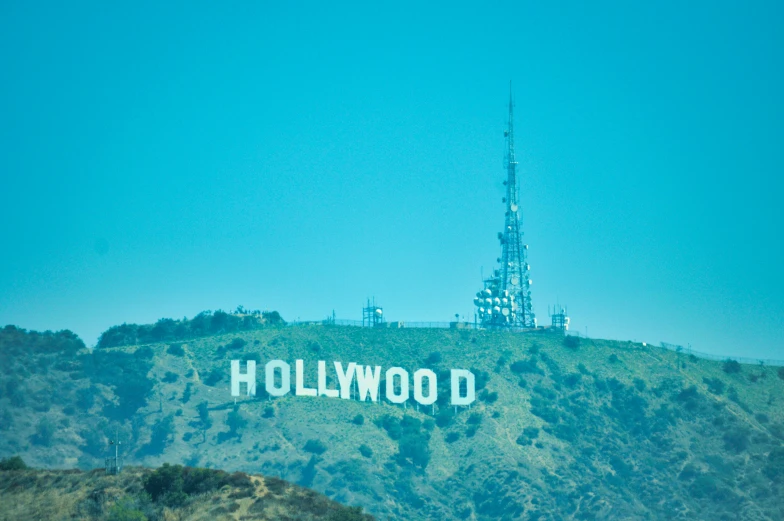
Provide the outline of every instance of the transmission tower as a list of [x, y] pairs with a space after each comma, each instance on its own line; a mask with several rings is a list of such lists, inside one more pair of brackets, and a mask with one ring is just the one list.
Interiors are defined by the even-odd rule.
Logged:
[[478, 293], [474, 300], [481, 326], [493, 328], [536, 328], [536, 319], [533, 311], [530, 287], [532, 283], [527, 260], [528, 245], [522, 242], [522, 212], [519, 202], [519, 191], [514, 142], [514, 105], [510, 85], [508, 127], [504, 133], [507, 145], [505, 163], [507, 174], [504, 184], [506, 188], [506, 195], [502, 200], [506, 207], [504, 230], [497, 235], [502, 247], [501, 257], [497, 259], [500, 265], [490, 278], [484, 280], [484, 289]]

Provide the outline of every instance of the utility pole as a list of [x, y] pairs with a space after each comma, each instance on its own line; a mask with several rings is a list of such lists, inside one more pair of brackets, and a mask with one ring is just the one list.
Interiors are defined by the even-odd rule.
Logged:
[[119, 457], [119, 446], [122, 444], [119, 440], [118, 434], [118, 430], [116, 430], [115, 437], [113, 440], [109, 440], [109, 445], [115, 447], [115, 453], [113, 458], [106, 458], [105, 463], [106, 474], [115, 475], [119, 474], [122, 468], [122, 461]]

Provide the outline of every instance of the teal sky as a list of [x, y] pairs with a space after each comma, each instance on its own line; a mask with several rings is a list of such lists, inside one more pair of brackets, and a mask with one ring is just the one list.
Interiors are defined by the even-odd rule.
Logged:
[[97, 3], [4, 1], [0, 6], [0, 322], [32, 329], [73, 329], [90, 344], [110, 325], [192, 315], [204, 309], [245, 307], [279, 310], [285, 319], [321, 319], [335, 309], [337, 317], [359, 319], [364, 298], [374, 295], [390, 319], [448, 321], [457, 313], [473, 316], [472, 298], [500, 252], [496, 236], [503, 223], [503, 137], [509, 81], [513, 81], [526, 242], [530, 245], [534, 307], [541, 324], [555, 301], [568, 305], [574, 329], [599, 337], [691, 344], [694, 349], [715, 354], [784, 359], [784, 193], [783, 168], [784, 9], [781, 2], [570, 2], [345, 4], [268, 2]]

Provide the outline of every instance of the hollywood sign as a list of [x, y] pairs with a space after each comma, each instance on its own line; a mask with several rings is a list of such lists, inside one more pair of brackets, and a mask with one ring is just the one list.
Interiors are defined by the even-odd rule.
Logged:
[[[327, 388], [327, 365], [325, 361], [317, 361], [317, 388], [307, 387], [305, 383], [305, 362], [299, 358], [295, 363], [295, 386], [294, 395], [299, 396], [323, 396], [329, 398], [351, 399], [354, 384], [360, 401], [378, 401], [379, 397], [382, 370], [381, 366], [361, 366], [351, 361], [344, 370], [342, 362], [334, 361], [334, 371], [338, 385], [334, 388]], [[386, 370], [384, 396], [391, 403], [402, 404], [410, 399], [411, 384], [413, 379], [413, 399], [421, 405], [430, 405], [436, 402], [438, 395], [438, 377], [431, 369], [419, 369], [414, 372], [412, 378], [406, 369], [399, 367], [392, 367]], [[276, 397], [285, 396], [291, 392], [291, 366], [283, 360], [270, 360], [264, 367], [264, 388], [269, 395]], [[466, 369], [450, 369], [451, 392], [450, 397], [450, 406], [469, 405], [475, 401], [475, 375]], [[256, 362], [248, 359], [245, 373], [241, 372], [241, 360], [231, 360], [231, 396], [240, 396], [240, 383], [247, 384], [247, 395], [255, 395], [257, 386]]]

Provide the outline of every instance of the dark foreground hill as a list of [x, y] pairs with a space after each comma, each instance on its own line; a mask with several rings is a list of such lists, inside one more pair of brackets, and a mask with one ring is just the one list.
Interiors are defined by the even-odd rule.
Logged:
[[107, 475], [102, 468], [85, 472], [78, 470], [0, 470], [0, 521], [15, 521], [28, 520], [43, 521], [68, 519], [121, 521], [274, 520], [307, 521], [372, 521], [373, 517], [361, 513], [359, 509], [342, 506], [319, 494], [276, 478], [249, 475], [239, 472], [231, 474], [217, 470], [165, 465], [156, 471], [138, 467], [125, 468], [119, 475]]
[[[33, 466], [93, 468], [102, 464], [109, 436], [117, 432], [126, 445], [126, 463], [156, 466], [168, 462], [277, 476], [314, 489], [343, 504], [360, 505], [380, 519], [559, 520], [588, 519], [784, 520], [784, 370], [776, 367], [717, 362], [630, 342], [584, 340], [576, 345], [554, 335], [458, 330], [388, 329], [324, 326], [263, 326], [186, 340], [89, 349], [70, 333], [37, 334], [7, 326], [0, 335], [0, 429], [0, 456], [20, 454]], [[305, 360], [306, 384], [315, 388], [317, 360], [408, 368], [431, 367], [446, 384], [449, 368], [470, 368], [477, 374], [478, 400], [471, 408], [449, 408], [447, 388], [434, 408], [318, 397], [287, 396], [273, 399], [260, 390], [257, 396], [234, 400], [229, 393], [230, 359], [258, 360], [260, 376], [268, 359]]]

